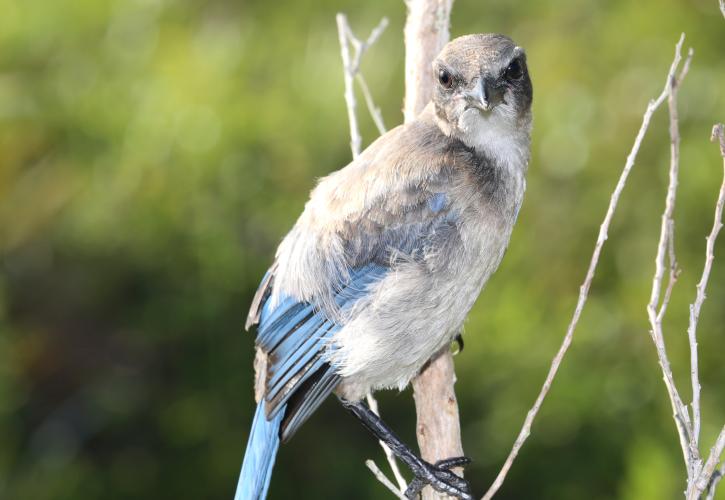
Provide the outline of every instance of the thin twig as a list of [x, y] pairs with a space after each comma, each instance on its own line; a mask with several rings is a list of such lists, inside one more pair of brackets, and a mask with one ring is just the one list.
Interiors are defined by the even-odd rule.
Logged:
[[[387, 460], [390, 466], [399, 488], [400, 492], [405, 492], [408, 486], [398, 467], [395, 457], [392, 451], [386, 443], [381, 440], [379, 442], [385, 454]], [[376, 400], [371, 393], [368, 393], [366, 398], [370, 408], [376, 415], [380, 416], [378, 404]]]
[[369, 459], [365, 463], [368, 468], [381, 483], [387, 488], [398, 498], [402, 500], [407, 500], [404, 494], [400, 492], [380, 470], [377, 466], [374, 461]]
[[[670, 159], [669, 182], [661, 225], [660, 235], [655, 262], [655, 267], [650, 300], [647, 306], [647, 311], [651, 329], [650, 333], [655, 346], [663, 377], [670, 400], [677, 429], [684, 461], [687, 469], [688, 492], [701, 467], [697, 445], [698, 439], [695, 434], [694, 425], [676, 387], [664, 341], [662, 322], [673, 284], [672, 275], [672, 257], [670, 257], [670, 280], [661, 305], [657, 311], [665, 272], [665, 256], [669, 248], [674, 248], [674, 223], [673, 216], [678, 182], [679, 162], [679, 148], [680, 140], [677, 107], [677, 89], [688, 71], [692, 53], [691, 49], [679, 77], [675, 73], [681, 58], [680, 54], [684, 38], [684, 33], [676, 47], [676, 55], [669, 76], [667, 89], [670, 126]], [[693, 392], [693, 414], [696, 407], [699, 419], [699, 393]], [[697, 357], [695, 353], [693, 363], [697, 367]], [[697, 427], [699, 436], [699, 423]], [[671, 250], [670, 256], [675, 251]]]
[[669, 71], [664, 89], [658, 97], [649, 103], [643, 117], [642, 123], [631, 151], [627, 158], [625, 165], [611, 198], [605, 217], [601, 225], [598, 237], [584, 282], [580, 288], [580, 293], [574, 313], [562, 343], [552, 363], [542, 388], [533, 406], [528, 412], [521, 430], [502, 468], [492, 485], [483, 497], [483, 500], [490, 500], [501, 486], [519, 451], [530, 434], [533, 422], [545, 398], [558, 371], [560, 365], [572, 341], [574, 332], [587, 299], [589, 290], [597, 267], [602, 248], [608, 236], [608, 230], [621, 194], [634, 163], [645, 134], [649, 126], [653, 113], [662, 104], [669, 94], [670, 82], [674, 77], [676, 69], [680, 59], [680, 49], [683, 37], [677, 45], [676, 55]]
[[[383, 18], [365, 41], [361, 41], [354, 35], [344, 14], [338, 13], [336, 17], [344, 74], [345, 91], [344, 95], [347, 107], [351, 140], [351, 147], [353, 158], [357, 158], [361, 151], [361, 145], [362, 141], [356, 116], [356, 108], [357, 104], [354, 92], [354, 80], [357, 76], [365, 97], [368, 108], [379, 130], [381, 130], [382, 119], [379, 111], [372, 101], [367, 85], [359, 71], [362, 58], [369, 47], [373, 45], [381, 35], [389, 23], [387, 18]], [[355, 53], [351, 58], [350, 44], [353, 48]]]
[[710, 483], [713, 476], [716, 472], [716, 468], [719, 462], [725, 448], [725, 425], [721, 430], [714, 444], [698, 478], [693, 489], [688, 494], [688, 500], [697, 500]]
[[[677, 79], [672, 82], [673, 88], [668, 103], [670, 118], [671, 156], [670, 182], [676, 191], [679, 166], [679, 142], [680, 144], [678, 117], [677, 112], [677, 95], [676, 91], [686, 75], [687, 75], [694, 52], [691, 47], [682, 69]], [[657, 315], [657, 320], [661, 322], [669, 304], [673, 288], [680, 274], [675, 254], [674, 237], [675, 225], [671, 212], [667, 218], [667, 239], [669, 270], [669, 274], [667, 287]], [[669, 186], [668, 189], [667, 199], [672, 196], [672, 209], [674, 209], [674, 200], [676, 193], [673, 191], [671, 196]], [[672, 176], [674, 167], [674, 178]]]
[[668, 251], [669, 273], [668, 281], [664, 297], [661, 303], [660, 308], [657, 314], [657, 321], [661, 322], [665, 314], [670, 301], [674, 286], [680, 274], [680, 270], [676, 258], [674, 244], [674, 220], [669, 220], [668, 239]]
[[719, 0], [719, 7], [722, 14], [725, 18], [725, 0]]
[[722, 464], [720, 468], [714, 472], [711, 478], [707, 489], [707, 493], [706, 500], [714, 500], [716, 490], [719, 483], [725, 475], [725, 464]]
[[[345, 97], [350, 127], [352, 155], [354, 159], [358, 157], [361, 151], [361, 140], [356, 113], [356, 103], [353, 86], [355, 76], [362, 89], [367, 106], [376, 125], [382, 135], [385, 131], [380, 111], [375, 105], [364, 78], [359, 70], [362, 58], [367, 49], [375, 43], [388, 25], [388, 20], [384, 17], [363, 43], [354, 35], [344, 14], [338, 13], [336, 17], [344, 73]], [[400, 471], [392, 451], [383, 441], [379, 441], [395, 478], [398, 484], [399, 490], [390, 483], [394, 492], [399, 496], [407, 489], [407, 484]], [[389, 483], [389, 481], [371, 460], [367, 465], [375, 474], [377, 478], [383, 482], [382, 478]], [[368, 393], [367, 398], [369, 406], [374, 413], [379, 415], [378, 403], [372, 395]], [[355, 53], [352, 60], [350, 56], [349, 43], [353, 46]], [[371, 468], [370, 463], [375, 467], [375, 471]]]
[[[715, 241], [722, 226], [723, 195], [722, 189], [716, 206], [715, 217], [711, 231], [707, 239], [705, 262], [701, 279], [696, 288], [696, 298], [694, 303], [690, 307], [690, 314], [688, 328], [688, 336], [690, 340], [690, 346], [693, 353], [692, 371], [693, 397], [693, 415], [695, 425], [694, 429], [699, 432], [699, 399], [700, 387], [697, 375], [697, 352], [696, 331], [702, 306], [706, 296], [706, 288], [708, 283], [714, 257], [714, 249]], [[723, 137], [722, 124], [713, 126], [711, 140], [715, 141], [719, 139], [721, 142], [721, 148], [725, 148], [725, 140]]]
[[338, 29], [339, 41], [341, 49], [341, 54], [343, 66], [345, 91], [344, 95], [347, 107], [351, 140], [351, 148], [353, 159], [357, 158], [360, 153], [361, 143], [361, 139], [356, 116], [356, 102], [353, 87], [353, 74], [348, 41], [348, 33], [346, 16], [339, 12], [336, 17]]
[[363, 94], [367, 107], [380, 135], [382, 135], [387, 131], [383, 121], [381, 110], [375, 105], [368, 87], [362, 73], [357, 73], [356, 78]]
[[[696, 333], [696, 328], [694, 324], [692, 328], [688, 328], [688, 338], [690, 346], [691, 364], [692, 410], [692, 426], [690, 438], [690, 451], [691, 457], [696, 458], [692, 463], [693, 474], [698, 474], [701, 461], [699, 457], [699, 442], [701, 423], [700, 400], [699, 366]], [[672, 168], [675, 172], [675, 192], [677, 185], [677, 171], [679, 167], [679, 145], [680, 141], [679, 130], [679, 121], [677, 109], [677, 93], [679, 86], [688, 72], [694, 50], [690, 48], [679, 77], [673, 81], [669, 99], [671, 147], [671, 160]], [[668, 216], [673, 228], [674, 224], [671, 212]], [[674, 234], [670, 233], [670, 238], [674, 246]], [[673, 199], [672, 203], [674, 207], [674, 191], [672, 195]]]
[[[705, 263], [701, 279], [697, 286], [697, 292], [695, 301], [690, 307], [690, 321], [687, 333], [696, 331], [700, 310], [706, 297], [705, 292], [714, 259], [714, 248], [717, 237], [722, 226], [723, 207], [725, 206], [725, 125], [717, 124], [712, 128], [711, 140], [719, 143], [720, 153], [723, 159], [723, 179], [718, 196], [712, 229], [707, 239]], [[709, 488], [714, 492], [714, 486], [708, 486], [712, 484], [712, 479], [725, 447], [725, 425], [717, 438], [704, 465], [693, 482], [692, 487], [688, 489], [688, 500], [697, 500], [705, 489]]]
[[353, 59], [353, 65], [351, 69], [353, 74], [359, 74], [360, 67], [362, 58], [369, 47], [375, 43], [387, 27], [389, 22], [387, 18], [383, 17], [377, 26], [372, 30], [370, 35], [364, 42], [360, 40], [355, 36], [345, 18], [346, 33], [355, 50], [355, 55]]

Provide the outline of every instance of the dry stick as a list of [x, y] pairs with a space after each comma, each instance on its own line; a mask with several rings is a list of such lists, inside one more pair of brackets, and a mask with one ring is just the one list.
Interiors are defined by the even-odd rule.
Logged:
[[668, 307], [674, 286], [680, 274], [680, 270], [676, 259], [674, 245], [674, 220], [669, 221], [668, 235], [668, 247], [669, 275], [668, 282], [664, 297], [657, 315], [657, 321], [661, 322]]
[[706, 500], [714, 500], [716, 490], [719, 483], [725, 475], [725, 463], [719, 468], [721, 469], [716, 470], [711, 479], [707, 489], [707, 493]]
[[[336, 17], [343, 64], [345, 88], [345, 98], [350, 126], [352, 158], [357, 158], [361, 151], [361, 140], [356, 113], [356, 103], [353, 86], [353, 78], [357, 77], [363, 91], [368, 108], [381, 134], [385, 132], [379, 109], [375, 106], [367, 86], [359, 70], [362, 58], [367, 49], [375, 43], [387, 26], [388, 20], [384, 17], [365, 42], [361, 42], [353, 33], [344, 14], [339, 13]], [[392, 490], [399, 496], [407, 489], [407, 484], [400, 471], [392, 451], [383, 441], [379, 441], [399, 487], [399, 491], [393, 486]], [[378, 479], [389, 489], [392, 484], [389, 480], [382, 481], [381, 477], [385, 477], [375, 464], [370, 460], [376, 470], [374, 470], [368, 465]], [[379, 415], [378, 405], [372, 394], [367, 394], [367, 401], [372, 411]], [[353, 45], [355, 56], [351, 60], [348, 42]]]
[[[341, 54], [343, 65], [345, 89], [344, 95], [347, 107], [351, 140], [351, 147], [353, 159], [357, 158], [360, 154], [362, 141], [356, 116], [356, 108], [357, 104], [354, 92], [354, 78], [357, 78], [363, 90], [368, 107], [379, 130], [383, 122], [379, 111], [372, 102], [368, 87], [359, 71], [362, 58], [368, 48], [374, 44], [388, 25], [388, 18], [383, 18], [375, 29], [374, 28], [366, 41], [362, 42], [355, 36], [349, 26], [346, 16], [339, 12], [336, 17]], [[354, 59], [350, 55], [349, 44], [352, 44], [355, 51]]]
[[[725, 448], [725, 425], [721, 430], [714, 444], [698, 478], [693, 488], [690, 492], [687, 498], [689, 500], [695, 500], [699, 499], [701, 494], [708, 486], [715, 472], [716, 468]], [[725, 183], [723, 185], [725, 188]]]
[[[692, 418], [692, 431], [690, 442], [691, 454], [697, 454], [699, 457], [699, 442], [701, 423], [700, 398], [701, 387], [699, 381], [699, 376], [698, 355], [696, 333], [697, 319], [701, 305], [701, 301], [693, 321], [692, 308], [690, 310], [690, 327], [688, 327], [688, 337], [690, 346], [691, 360], [691, 382], [693, 399], [691, 404], [693, 413]], [[671, 134], [677, 134], [672, 137], [673, 144], [676, 139], [677, 147], [672, 151], [673, 162], [679, 162], [679, 133], [677, 129], [678, 123], [678, 119], [676, 106], [677, 88], [688, 71], [690, 62], [694, 51], [690, 49], [682, 71], [677, 81], [673, 83], [673, 88], [670, 98]], [[704, 298], [704, 288], [706, 285], [706, 280], [702, 286], [703, 300]], [[699, 462], [695, 462], [696, 465], [695, 470], [699, 467]], [[674, 234], [670, 236], [674, 239]]]
[[408, 500], [405, 496], [382, 472], [378, 467], [373, 460], [366, 460], [365, 464], [368, 468], [379, 481], [390, 491], [398, 498], [402, 500]]
[[345, 92], [344, 93], [347, 109], [351, 139], [351, 148], [353, 159], [357, 158], [361, 150], [361, 139], [356, 116], [356, 101], [353, 86], [353, 68], [351, 60], [348, 39], [348, 32], [346, 16], [339, 12], [336, 17], [343, 67]]
[[[670, 157], [669, 182], [655, 261], [655, 269], [650, 300], [646, 308], [651, 328], [650, 332], [657, 354], [672, 407], [687, 473], [689, 491], [701, 465], [693, 423], [690, 419], [687, 409], [681, 398], [676, 386], [667, 354], [663, 334], [662, 321], [674, 283], [672, 272], [674, 237], [674, 223], [673, 216], [676, 198], [679, 167], [679, 147], [680, 141], [677, 108], [677, 91], [688, 70], [692, 54], [691, 49], [678, 79], [674, 72], [680, 60], [680, 52], [684, 38], [684, 34], [677, 45], [675, 58], [668, 83], [668, 103], [670, 123]], [[668, 247], [670, 248], [670, 282], [659, 310], [657, 312], [665, 269], [665, 257]], [[699, 393], [693, 391], [693, 410], [697, 408], [696, 413], [699, 419]], [[697, 356], [695, 351], [693, 365], [697, 367]], [[693, 387], [697, 376], [696, 372], [693, 376]], [[699, 434], [699, 423], [697, 427]]]
[[[705, 294], [714, 258], [714, 244], [720, 229], [722, 225], [720, 221], [722, 209], [720, 198], [716, 207], [715, 220], [710, 234], [707, 239], [705, 263], [700, 281], [696, 287], [696, 298], [694, 303], [690, 305], [689, 312], [688, 336], [690, 344], [691, 354], [691, 365], [693, 400], [692, 404], [693, 410], [693, 424], [694, 444], [697, 448], [700, 423], [700, 386], [698, 376], [697, 344], [696, 333], [701, 309], [706, 296]], [[713, 127], [711, 140], [715, 141], [718, 137], [718, 125]]]
[[719, 0], [719, 4], [720, 10], [724, 17], [725, 17], [725, 0]]
[[[416, 435], [422, 458], [430, 462], [463, 454], [458, 407], [454, 391], [455, 375], [452, 357], [449, 349], [444, 349], [442, 353], [434, 357], [412, 382], [417, 416]], [[433, 92], [434, 75], [430, 64], [449, 40], [449, 23], [453, 0], [406, 0], [407, 14], [404, 32], [406, 53], [405, 64], [405, 89], [404, 118], [406, 123], [413, 121], [431, 99]], [[423, 500], [450, 498], [427, 485], [422, 491]]]
[[358, 73], [356, 78], [363, 94], [369, 112], [377, 128], [380, 135], [382, 135], [386, 132], [386, 128], [384, 124], [381, 111], [375, 104], [365, 80], [361, 73]]
[[[454, 386], [456, 380], [453, 359], [449, 348], [447, 345], [413, 381], [414, 396], [417, 416], [416, 434], [422, 457], [429, 462], [433, 463], [440, 459], [464, 455], [461, 440], [458, 406]], [[435, 491], [432, 487], [428, 486], [422, 490], [422, 500], [453, 498]], [[462, 469], [454, 468], [456, 474], [462, 474]]]
[[[696, 330], [699, 313], [705, 298], [705, 291], [714, 259], [714, 245], [719, 232], [723, 225], [722, 222], [723, 208], [725, 204], [725, 126], [718, 124], [713, 127], [711, 140], [719, 142], [720, 152], [723, 159], [723, 181], [721, 185], [716, 206], [712, 230], [707, 238], [705, 263], [701, 279], [697, 286], [697, 294], [695, 302], [691, 307], [690, 323], [691, 329]], [[725, 425], [720, 432], [712, 449], [693, 486], [688, 492], [688, 500], [696, 500], [707, 487], [711, 480], [725, 448]], [[715, 486], [710, 486], [712, 492]]]
[[404, 31], [406, 53], [405, 68], [405, 88], [404, 119], [406, 123], [414, 120], [432, 98], [433, 92], [433, 71], [430, 64], [450, 39], [449, 24], [453, 0], [405, 0], [408, 11]]
[[[392, 451], [386, 443], [380, 440], [379, 443], [383, 450], [398, 485], [399, 490], [398, 493], [402, 494], [406, 491], [408, 486], [398, 467], [395, 456]], [[379, 409], [377, 401], [370, 392], [366, 396], [369, 407], [376, 415], [380, 416]]]
[[601, 225], [598, 237], [584, 282], [581, 286], [576, 307], [561, 346], [553, 360], [542, 388], [533, 406], [527, 414], [525, 421], [512, 449], [496, 479], [483, 497], [483, 500], [490, 500], [500, 488], [519, 451], [530, 434], [532, 424], [545, 398], [549, 391], [564, 356], [572, 341], [574, 332], [587, 299], [602, 248], [608, 236], [608, 230], [621, 194], [634, 163], [642, 142], [651, 120], [652, 115], [668, 96], [671, 80], [675, 75], [675, 71], [680, 59], [679, 51], [683, 38], [677, 44], [676, 55], [668, 74], [664, 90], [657, 98], [649, 103], [643, 117], [642, 123], [637, 135], [632, 149], [628, 156], [623, 170], [613, 193], [604, 219]]

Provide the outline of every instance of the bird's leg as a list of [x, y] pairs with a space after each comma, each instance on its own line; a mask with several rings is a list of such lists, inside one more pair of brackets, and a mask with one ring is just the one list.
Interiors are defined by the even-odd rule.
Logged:
[[415, 476], [405, 493], [406, 497], [411, 499], [416, 498], [421, 489], [426, 485], [430, 485], [438, 491], [465, 500], [473, 500], [468, 482], [454, 473], [450, 469], [454, 467], [460, 467], [470, 463], [470, 459], [463, 457], [457, 457], [439, 461], [434, 464], [430, 464], [418, 456], [396, 436], [394, 432], [373, 412], [363, 402], [351, 402], [340, 398], [341, 403], [362, 422], [365, 427], [380, 440], [386, 443], [395, 455], [410, 468]]

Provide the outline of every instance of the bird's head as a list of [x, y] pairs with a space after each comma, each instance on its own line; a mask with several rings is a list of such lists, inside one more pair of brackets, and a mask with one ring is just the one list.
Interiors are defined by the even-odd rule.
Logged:
[[476, 34], [456, 38], [447, 44], [433, 63], [433, 71], [436, 79], [433, 101], [440, 126], [447, 134], [458, 138], [471, 147], [476, 147], [490, 141], [485, 137], [493, 133], [499, 137], [524, 134], [528, 139], [531, 123], [532, 85], [528, 72], [525, 52], [508, 37], [497, 34]]

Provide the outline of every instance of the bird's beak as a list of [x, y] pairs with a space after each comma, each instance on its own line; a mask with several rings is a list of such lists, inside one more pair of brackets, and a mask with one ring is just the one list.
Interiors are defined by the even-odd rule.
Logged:
[[466, 94], [466, 98], [470, 106], [485, 112], [491, 111], [497, 104], [501, 102], [501, 93], [495, 85], [495, 82], [489, 78], [480, 78], [472, 91]]

